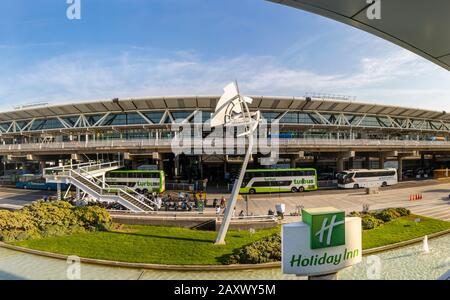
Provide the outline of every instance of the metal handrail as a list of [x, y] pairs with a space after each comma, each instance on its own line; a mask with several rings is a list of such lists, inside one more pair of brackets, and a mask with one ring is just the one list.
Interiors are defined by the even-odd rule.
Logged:
[[[73, 170], [80, 170], [89, 172], [90, 171], [99, 170], [110, 167], [115, 167], [113, 166], [119, 167], [123, 165], [121, 161], [103, 162], [99, 163], [98, 161], [90, 161], [86, 163], [75, 164], [71, 165], [66, 165], [55, 167], [45, 168], [44, 171], [44, 175], [59, 175], [63, 174], [68, 171]], [[94, 168], [91, 170], [92, 166]]]
[[[153, 208], [149, 206], [144, 202], [139, 199], [139, 198], [135, 196], [137, 193], [135, 191], [131, 192], [135, 194], [135, 195], [132, 195], [132, 194], [125, 191], [122, 187], [118, 188], [113, 188], [105, 182], [101, 181], [93, 176], [90, 177], [98, 182], [93, 182], [100, 190], [100, 195], [105, 195], [104, 191], [109, 192], [111, 192], [116, 195], [120, 196], [121, 193], [125, 194], [131, 197], [141, 204], [147, 207], [152, 210], [153, 210]], [[72, 169], [69, 173], [73, 172], [74, 173], [84, 179], [90, 181], [87, 177], [80, 173]], [[147, 200], [155, 205], [157, 204], [153, 201], [144, 196], [140, 196], [145, 198], [145, 200]], [[89, 174], [89, 171], [85, 170], [81, 168], [77, 170], [80, 170], [86, 174]], [[103, 185], [104, 183], [105, 187], [104, 189]]]
[[[395, 140], [385, 139], [381, 140], [361, 139], [339, 139], [317, 138], [291, 138], [289, 139], [279, 139], [278, 142], [280, 146], [305, 145], [316, 146], [314, 145], [323, 146], [331, 145], [346, 146], [404, 146], [408, 147], [415, 146], [450, 146], [450, 141], [428, 141], [406, 140]], [[171, 146], [173, 139], [164, 139], [140, 140], [126, 140], [104, 141], [92, 141], [87, 144], [78, 142], [67, 142], [49, 143], [44, 145], [39, 143], [31, 144], [0, 145], [0, 150], [7, 150], [11, 151], [18, 150], [51, 149], [57, 150], [60, 149], [71, 149], [103, 147], [108, 147], [112, 148], [117, 147], [135, 147], [158, 146]], [[229, 142], [235, 144], [235, 139], [225, 139], [223, 140], [224, 144]], [[48, 168], [49, 170], [61, 168], [62, 167], [54, 167], [52, 168]], [[83, 163], [88, 165], [90, 163]]]

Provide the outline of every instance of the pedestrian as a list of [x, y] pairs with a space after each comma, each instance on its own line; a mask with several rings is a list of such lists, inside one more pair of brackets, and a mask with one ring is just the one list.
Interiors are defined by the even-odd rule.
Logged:
[[213, 203], [213, 208], [216, 208], [217, 206], [218, 201], [217, 198], [214, 198]]
[[216, 209], [216, 214], [217, 216], [220, 215], [220, 210], [221, 210], [220, 206], [217, 206]]

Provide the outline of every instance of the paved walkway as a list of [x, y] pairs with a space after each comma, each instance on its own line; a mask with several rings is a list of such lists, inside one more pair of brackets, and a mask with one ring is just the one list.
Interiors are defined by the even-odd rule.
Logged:
[[[311, 192], [300, 194], [290, 194], [264, 195], [250, 196], [249, 201], [249, 212], [256, 214], [254, 215], [266, 214], [269, 208], [275, 209], [276, 203], [284, 203], [286, 206], [286, 211], [287, 215], [296, 211], [296, 206], [311, 207], [332, 206], [345, 210], [347, 214], [352, 211], [361, 211], [364, 204], [368, 204], [370, 210], [381, 209], [391, 207], [405, 207], [409, 209], [414, 213], [439, 219], [450, 221], [450, 183], [444, 183], [431, 186], [423, 186], [399, 189], [386, 190], [382, 191], [378, 194], [366, 195], [364, 190], [357, 191], [351, 190], [348, 192], [339, 192], [335, 194], [316, 194], [316, 192]], [[423, 200], [410, 201], [410, 195], [422, 193]], [[245, 201], [238, 201], [237, 211], [245, 210]]]

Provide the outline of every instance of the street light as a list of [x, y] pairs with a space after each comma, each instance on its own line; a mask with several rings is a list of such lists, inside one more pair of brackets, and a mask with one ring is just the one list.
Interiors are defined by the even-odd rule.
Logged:
[[241, 96], [239, 90], [237, 82], [234, 82], [227, 85], [224, 89], [224, 93], [218, 102], [214, 113], [211, 120], [211, 127], [225, 126], [226, 127], [243, 127], [245, 132], [238, 134], [238, 137], [246, 136], [248, 140], [248, 145], [242, 167], [238, 178], [234, 183], [230, 200], [225, 210], [224, 217], [218, 234], [215, 241], [216, 244], [225, 244], [225, 237], [229, 227], [239, 192], [252, 151], [253, 147], [253, 134], [257, 128], [261, 119], [261, 115], [259, 111], [254, 112], [250, 112], [248, 105], [252, 103], [253, 99], [245, 96]]

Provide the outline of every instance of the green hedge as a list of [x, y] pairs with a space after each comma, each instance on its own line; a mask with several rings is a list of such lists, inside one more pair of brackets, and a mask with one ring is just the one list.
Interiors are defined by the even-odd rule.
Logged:
[[77, 233], [88, 231], [103, 230], [108, 230], [113, 222], [108, 212], [103, 208], [92, 206], [86, 206], [76, 207], [64, 201], [48, 202], [38, 201], [16, 212], [0, 211], [0, 240], [4, 241], [23, 240]]
[[377, 227], [382, 225], [386, 222], [389, 222], [403, 216], [407, 216], [411, 213], [408, 209], [404, 208], [389, 208], [379, 211], [375, 211], [366, 213], [362, 212], [356, 212], [354, 211], [349, 214], [349, 216], [361, 217], [362, 221], [362, 228], [365, 230], [369, 230]]
[[230, 256], [226, 262], [228, 264], [256, 264], [272, 262], [276, 262], [281, 260], [281, 237], [279, 233], [277, 233], [270, 236], [264, 238], [242, 248], [237, 250]]
[[[233, 254], [229, 256], [225, 262], [227, 264], [255, 264], [281, 261], [281, 239], [280, 234], [277, 233], [269, 237], [264, 238], [242, 248], [236, 250]], [[410, 211], [405, 208], [389, 208], [384, 210], [365, 213], [363, 212], [352, 212], [348, 215], [353, 216], [360, 217], [362, 221], [362, 228], [365, 230], [373, 229], [397, 218], [404, 216], [410, 215]]]

